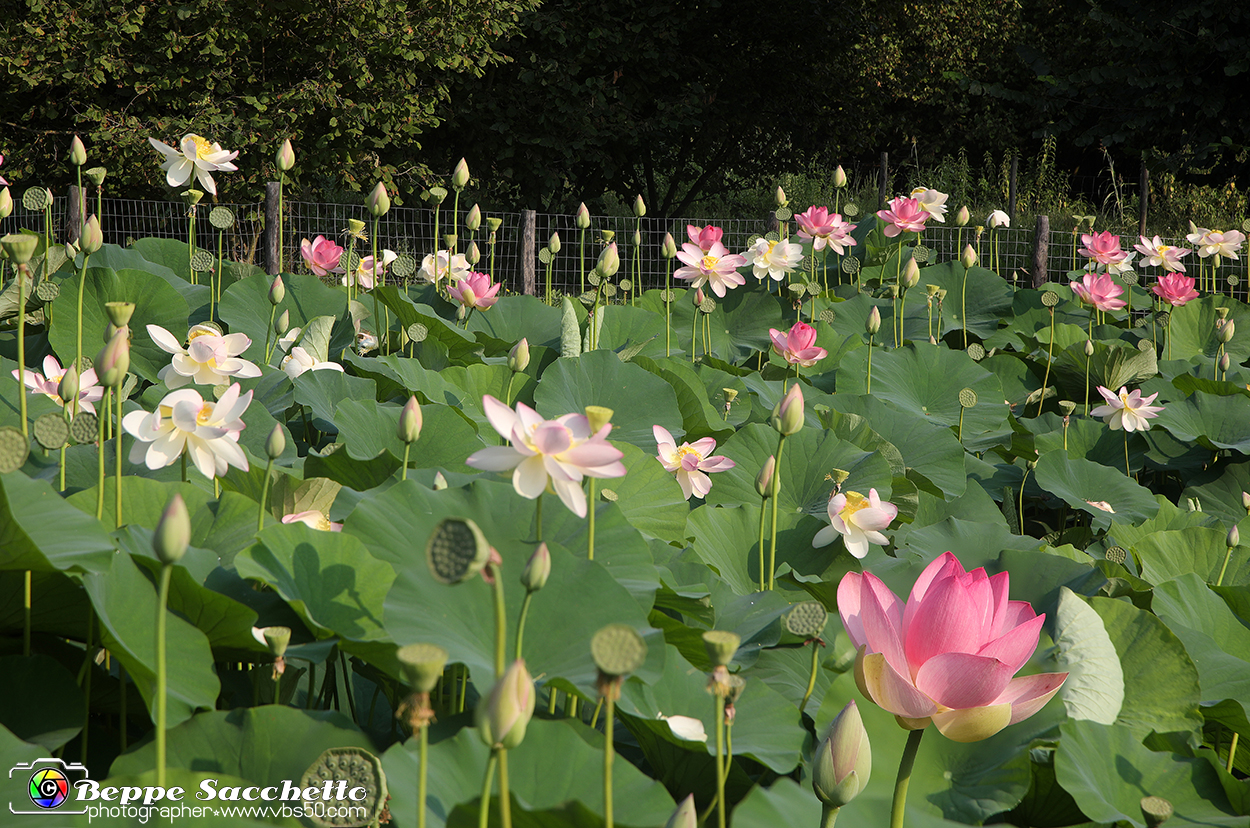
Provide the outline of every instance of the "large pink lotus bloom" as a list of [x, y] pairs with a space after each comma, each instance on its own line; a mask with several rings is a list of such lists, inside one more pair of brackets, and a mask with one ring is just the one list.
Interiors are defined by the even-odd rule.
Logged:
[[701, 228], [695, 225], [687, 225], [687, 233], [691, 243], [695, 245], [705, 252], [709, 252], [714, 244], [721, 242], [723, 235], [723, 229], [710, 224]]
[[1095, 234], [1082, 234], [1081, 239], [1084, 246], [1079, 252], [1093, 262], [1106, 268], [1124, 262], [1128, 257], [1128, 253], [1120, 248], [1120, 236], [1111, 234], [1108, 230]]
[[675, 475], [687, 500], [694, 494], [705, 498], [713, 484], [707, 474], [726, 471], [736, 466], [735, 461], [724, 456], [711, 456], [717, 445], [714, 438], [707, 437], [692, 443], [687, 442], [678, 447], [670, 432], [659, 425], [653, 425], [653, 431], [658, 451], [657, 458], [666, 470]]
[[491, 284], [489, 275], [478, 272], [470, 272], [468, 275], [454, 283], [449, 289], [449, 294], [467, 308], [475, 308], [481, 310], [486, 310], [495, 304], [497, 300], [496, 296], [501, 287], [501, 283]]
[[398, 254], [390, 250], [384, 249], [380, 253], [376, 266], [373, 255], [365, 256], [360, 259], [356, 271], [352, 274], [344, 273], [340, 281], [342, 285], [347, 286], [353, 284], [365, 290], [373, 289], [375, 274], [383, 277], [391, 264], [398, 258]]
[[827, 356], [827, 350], [815, 345], [817, 334], [815, 329], [807, 323], [797, 322], [786, 334], [776, 329], [769, 329], [774, 351], [789, 363], [809, 367]]
[[887, 223], [883, 231], [885, 237], [895, 237], [904, 232], [922, 232], [925, 228], [925, 224], [932, 214], [923, 208], [917, 199], [899, 197], [889, 201], [889, 209], [878, 211], [877, 216]]
[[798, 236], [813, 241], [813, 249], [818, 251], [828, 246], [840, 255], [846, 253], [846, 248], [857, 243], [850, 235], [856, 226], [843, 220], [840, 214], [828, 212], [827, 208], [812, 206], [809, 210], [794, 216], [799, 227]]
[[1194, 288], [1195, 282], [1193, 278], [1177, 274], [1169, 274], [1158, 279], [1157, 283], [1151, 288], [1152, 292], [1165, 302], [1177, 307], [1183, 306], [1190, 301], [1199, 297], [1199, 292]]
[[1098, 386], [1097, 390], [1108, 404], [1092, 409], [1090, 413], [1096, 417], [1104, 417], [1107, 424], [1113, 430], [1123, 430], [1127, 432], [1150, 430], [1149, 418], [1155, 418], [1165, 407], [1149, 405], [1158, 396], [1158, 392], [1147, 397], [1143, 397], [1140, 390], [1136, 389], [1130, 394], [1124, 386], [1119, 390], [1118, 394], [1103, 386]]
[[685, 243], [677, 254], [677, 258], [685, 265], [674, 272], [674, 278], [692, 281], [691, 288], [698, 289], [706, 282], [717, 297], [723, 298], [728, 290], [745, 284], [745, 279], [736, 269], [747, 264], [746, 256], [731, 253], [718, 241], [714, 241], [706, 251], [693, 243]]
[[1081, 281], [1072, 281], [1070, 287], [1084, 303], [1089, 304], [1101, 311], [1119, 310], [1127, 306], [1127, 302], [1119, 298], [1124, 293], [1123, 288], [1114, 282], [1110, 275], [1088, 273], [1083, 276]]
[[890, 502], [881, 501], [875, 488], [871, 488], [867, 498], [857, 492], [851, 491], [837, 494], [828, 501], [827, 510], [831, 525], [820, 530], [814, 537], [812, 543], [813, 549], [829, 545], [841, 534], [846, 548], [854, 557], [862, 559], [866, 556], [870, 544], [886, 546], [890, 540], [881, 532], [897, 517], [898, 507]]
[[[59, 385], [66, 371], [54, 356], [48, 355], [43, 362], [43, 374], [28, 369], [22, 372], [24, 383], [29, 393], [45, 395], [62, 408], [66, 403], [59, 395]], [[94, 369], [89, 369], [80, 375], [79, 381], [78, 405], [80, 410], [96, 413], [93, 404], [101, 400], [105, 390], [100, 386]], [[19, 371], [15, 369], [11, 372], [15, 379], [19, 378]]]
[[958, 742], [981, 741], [1039, 711], [1064, 683], [1068, 673], [1050, 673], [1014, 677], [1035, 651], [1045, 615], [1037, 615], [1027, 601], [1009, 601], [1009, 575], [1006, 571], [989, 578], [982, 567], [967, 573], [955, 556], [948, 551], [927, 566], [915, 584], [905, 605], [874, 574], [850, 572], [842, 578], [838, 590], [838, 607], [845, 628], [858, 653], [855, 665], [856, 682], [864, 696], [899, 718], [899, 723], [911, 729], [923, 729], [931, 720], [944, 736]]
[[553, 420], [545, 420], [532, 409], [518, 401], [515, 412], [490, 395], [484, 395], [483, 405], [487, 418], [499, 434], [510, 441], [511, 445], [482, 448], [466, 459], [465, 464], [488, 471], [513, 470], [513, 485], [518, 494], [528, 499], [536, 499], [545, 491], [549, 483], [565, 505], [580, 518], [587, 514], [586, 497], [581, 485], [583, 477], [610, 478], [625, 476], [626, 469], [620, 461], [624, 453], [606, 441], [612, 427], [609, 422], [592, 434], [587, 415], [570, 413]]
[[331, 273], [342, 273], [344, 269], [340, 265], [340, 259], [344, 251], [342, 247], [333, 241], [319, 234], [312, 242], [304, 238], [301, 243], [301, 256], [313, 274], [322, 278]]
[[1185, 272], [1185, 267], [1179, 260], [1193, 251], [1192, 250], [1163, 244], [1161, 238], [1157, 235], [1148, 240], [1145, 236], [1140, 236], [1140, 243], [1134, 245], [1134, 249], [1144, 257], [1147, 264], [1157, 267], [1161, 266], [1169, 272]]

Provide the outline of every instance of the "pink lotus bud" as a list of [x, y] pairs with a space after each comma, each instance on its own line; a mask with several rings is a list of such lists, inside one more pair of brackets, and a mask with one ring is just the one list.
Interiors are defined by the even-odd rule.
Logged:
[[376, 217], [380, 217], [386, 214], [390, 208], [390, 199], [385, 186], [382, 182], [378, 182], [374, 189], [372, 190], [366, 200], [366, 206], [372, 216]]
[[841, 165], [838, 165], [833, 175], [833, 184], [835, 188], [842, 188], [846, 187], [848, 182], [846, 173]]
[[269, 302], [274, 306], [281, 304], [285, 297], [285, 286], [280, 274], [274, 278], [268, 293]]
[[558, 254], [561, 248], [561, 240], [558, 232], [553, 232], [549, 240], [548, 248], [552, 254]]
[[964, 250], [960, 258], [961, 264], [966, 268], [970, 268], [976, 264], [978, 260], [977, 254], [973, 247], [970, 244], [965, 246]]
[[152, 537], [153, 550], [162, 563], [168, 565], [176, 563], [183, 557], [190, 542], [191, 528], [188, 510], [180, 494], [175, 494], [162, 514]]
[[706, 298], [701, 288], [697, 288], [693, 296], [693, 303], [696, 308], [702, 305]]
[[782, 187], [780, 185], [776, 187], [775, 198], [777, 206], [780, 207], [785, 205], [789, 202]]
[[908, 262], [904, 270], [902, 278], [903, 284], [908, 288], [914, 287], [918, 284], [919, 278], [919, 265], [913, 257]]
[[971, 217], [968, 207], [966, 205], [961, 207], [956, 215], [955, 224], [960, 227], [966, 226], [969, 222]]
[[590, 217], [588, 209], [584, 203], [580, 203], [575, 216], [575, 227], [583, 230], [589, 228], [590, 222]]
[[640, 195], [637, 195], [636, 199], [633, 205], [633, 214], [637, 217], [642, 217], [646, 215], [646, 207], [645, 203]]
[[675, 257], [677, 250], [675, 241], [671, 233], [666, 233], [662, 246], [662, 254], [664, 258], [671, 259]]
[[13, 201], [12, 196], [8, 187], [0, 188], [0, 219], [6, 218], [12, 213], [13, 207]]
[[104, 387], [118, 387], [124, 379], [129, 367], [129, 328], [123, 327], [117, 330], [96, 357], [94, 364], [99, 382]]
[[414, 442], [419, 438], [423, 423], [421, 408], [415, 396], [411, 396], [409, 400], [403, 407], [398, 426], [398, 436], [406, 445]]
[[530, 360], [530, 354], [527, 338], [522, 338], [513, 347], [510, 351], [508, 357], [508, 366], [511, 371], [516, 372], [524, 371], [528, 365]]
[[532, 679], [523, 660], [518, 659], [510, 665], [488, 694], [480, 701], [475, 714], [475, 724], [484, 743], [489, 747], [511, 749], [517, 747], [522, 741], [535, 707], [535, 692]]
[[541, 543], [532, 555], [522, 573], [520, 581], [528, 592], [535, 592], [543, 588], [548, 580], [551, 570], [551, 559], [549, 549], [545, 543]]
[[78, 397], [80, 387], [79, 376], [75, 363], [70, 364], [59, 382], [57, 394], [61, 400], [67, 402]]
[[87, 162], [87, 155], [85, 147], [79, 136], [75, 135], [71, 142], [68, 158], [70, 163], [76, 167], [81, 167]]
[[697, 828], [697, 811], [694, 800], [693, 794], [689, 794], [678, 806], [663, 828]]
[[758, 494], [763, 498], [767, 498], [771, 496], [772, 486], [772, 479], [775, 472], [776, 464], [776, 460], [775, 455], [771, 455], [763, 465], [755, 481], [755, 488]]
[[281, 424], [276, 424], [266, 440], [265, 449], [268, 458], [276, 460], [284, 453], [286, 446], [285, 436]]
[[869, 313], [866, 322], [866, 329], [868, 333], [874, 335], [880, 330], [881, 324], [881, 315], [878, 307], [874, 305]]
[[608, 278], [612, 277], [618, 272], [620, 265], [619, 253], [615, 241], [606, 247], [601, 254], [596, 267], [602, 277]]
[[773, 412], [772, 425], [782, 436], [790, 436], [798, 432], [802, 427], [805, 419], [804, 402], [800, 384], [796, 382], [790, 388], [786, 395]]
[[466, 160], [462, 157], [454, 168], [452, 176], [452, 187], [457, 190], [462, 190], [469, 182], [470, 175]]
[[466, 229], [472, 232], [476, 232], [480, 227], [482, 219], [482, 215], [479, 205], [475, 204], [466, 215], [464, 222]]
[[1250, 492], [1242, 491], [1242, 503], [1244, 508], [1250, 513]]
[[851, 700], [830, 725], [825, 737], [817, 747], [812, 763], [812, 782], [814, 791], [823, 804], [832, 808], [840, 808], [855, 798], [867, 786], [871, 772], [871, 746], [855, 701]]
[[295, 157], [290, 139], [288, 137], [283, 143], [277, 152], [275, 158], [275, 164], [278, 170], [282, 172], [286, 172], [293, 168], [295, 161]]
[[87, 219], [78, 242], [80, 250], [85, 254], [90, 255], [100, 250], [103, 244], [102, 231], [97, 217], [93, 215]]

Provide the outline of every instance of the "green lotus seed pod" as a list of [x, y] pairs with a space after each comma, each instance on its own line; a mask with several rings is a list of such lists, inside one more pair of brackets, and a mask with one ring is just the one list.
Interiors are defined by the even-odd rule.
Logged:
[[166, 565], [176, 563], [183, 557], [190, 542], [191, 532], [190, 520], [186, 505], [180, 494], [175, 494], [163, 512], [152, 537], [153, 550], [160, 561]]
[[377, 217], [383, 216], [389, 211], [391, 204], [390, 199], [385, 186], [382, 182], [378, 182], [366, 199], [366, 207], [372, 216]]
[[813, 790], [824, 805], [831, 808], [840, 808], [855, 798], [867, 786], [871, 772], [871, 746], [855, 701], [851, 700], [834, 720], [814, 753], [811, 767]]
[[741, 642], [740, 636], [729, 631], [717, 630], [703, 632], [702, 637], [708, 657], [714, 667], [725, 667], [732, 661]]
[[69, 425], [62, 414], [58, 412], [52, 412], [35, 419], [31, 430], [37, 443], [46, 450], [59, 449], [67, 443], [69, 436]]
[[1127, 553], [1125, 549], [1119, 546], [1113, 546], [1106, 549], [1104, 555], [1105, 559], [1114, 563], [1120, 564], [1124, 563], [1127, 557]]
[[964, 408], [973, 408], [977, 403], [977, 394], [972, 388], [965, 388], [960, 390], [958, 397], [960, 406]]
[[536, 592], [544, 587], [549, 577], [551, 570], [551, 559], [549, 550], [546, 543], [541, 543], [531, 556], [519, 580], [528, 592]]
[[1076, 410], [1077, 405], [1074, 401], [1062, 400], [1057, 403], [1064, 416], [1070, 416]]
[[441, 204], [446, 198], [448, 194], [447, 190], [440, 186], [436, 186], [423, 193], [422, 197], [434, 204]]
[[265, 445], [265, 450], [268, 458], [277, 460], [283, 454], [286, 446], [286, 442], [284, 432], [281, 424], [276, 424], [268, 436]]
[[596, 433], [605, 426], [609, 424], [614, 412], [612, 409], [600, 406], [593, 405], [585, 407], [585, 414], [589, 422], [592, 433]]
[[593, 637], [591, 643], [591, 655], [600, 673], [610, 677], [620, 677], [636, 671], [645, 663], [648, 649], [644, 640], [634, 628], [624, 624], [610, 624], [600, 629]]
[[1051, 290], [1047, 290], [1042, 294], [1041, 303], [1048, 308], [1053, 308], [1059, 304], [1060, 298], [1058, 294]]
[[101, 187], [104, 180], [107, 174], [107, 170], [102, 167], [94, 167], [85, 171], [85, 174], [88, 178], [97, 188]]
[[1168, 820], [1174, 813], [1173, 805], [1166, 799], [1154, 796], [1149, 796], [1140, 799], [1140, 806], [1147, 828], [1156, 828]]
[[21, 468], [25, 463], [29, 455], [30, 447], [28, 438], [17, 428], [7, 426], [0, 428], [0, 473], [8, 473]]
[[195, 207], [203, 199], [204, 192], [193, 188], [185, 191], [181, 194], [181, 198], [188, 207]]
[[459, 518], [445, 518], [436, 526], [429, 539], [426, 550], [427, 563], [435, 579], [446, 584], [460, 583], [481, 571], [489, 559], [490, 547], [477, 524], [471, 520]]
[[99, 425], [97, 416], [90, 412], [80, 410], [74, 417], [70, 424], [70, 436], [76, 444], [83, 445], [95, 442], [97, 438]]
[[265, 642], [271, 654], [277, 657], [283, 656], [289, 645], [292, 633], [290, 627], [280, 626], [269, 626], [261, 630]]
[[817, 601], [805, 601], [795, 605], [783, 615], [782, 622], [785, 629], [792, 634], [805, 639], [818, 639], [823, 632], [827, 622], [828, 613], [823, 604]]
[[978, 343], [971, 343], [966, 350], [966, 352], [973, 361], [979, 361], [985, 358], [986, 352], [983, 346]]
[[130, 302], [106, 302], [105, 307], [106, 313], [112, 324], [119, 328], [127, 326], [135, 310], [135, 304]]
[[600, 495], [603, 500], [609, 502], [618, 502], [619, 496], [615, 490], [605, 487], [600, 490]]
[[20, 265], [29, 263], [34, 253], [38, 243], [38, 237], [32, 234], [15, 233], [0, 237], [0, 246], [13, 264]]
[[[366, 793], [364, 799], [347, 802], [331, 801], [332, 807], [321, 809], [307, 809], [309, 821], [319, 828], [345, 828], [349, 826], [376, 825], [384, 814], [389, 795], [386, 778], [380, 758], [357, 746], [326, 749], [302, 776], [299, 787], [324, 789], [328, 782], [334, 789], [343, 781], [348, 792], [362, 787]], [[363, 817], [358, 808], [363, 808]]]
[[415, 643], [398, 648], [396, 655], [398, 659], [403, 680], [418, 693], [427, 693], [433, 690], [442, 674], [449, 655], [446, 650], [436, 645], [427, 643]]
[[488, 217], [486, 220], [488, 228], [493, 236], [500, 228], [503, 222], [502, 218], [496, 217]]
[[405, 331], [410, 341], [417, 343], [424, 341], [428, 334], [428, 329], [424, 324], [418, 323], [412, 323]]

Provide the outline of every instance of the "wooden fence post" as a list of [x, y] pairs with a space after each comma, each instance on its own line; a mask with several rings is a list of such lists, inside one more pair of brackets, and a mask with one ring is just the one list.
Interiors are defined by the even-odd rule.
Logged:
[[1143, 155], [1141, 163], [1140, 176], [1139, 235], [1144, 237], [1146, 232], [1149, 196], [1149, 173], [1147, 168], [1145, 156]]
[[1036, 225], [1033, 255], [1032, 284], [1034, 288], [1038, 288], [1048, 280], [1048, 261], [1049, 221], [1048, 216], [1039, 214], [1036, 220]]
[[68, 197], [67, 240], [75, 244], [81, 237], [86, 218], [84, 211], [85, 190], [75, 185], [70, 185], [68, 189]]
[[531, 296], [536, 295], [536, 212], [532, 210], [523, 210], [520, 231], [520, 260], [522, 287], [522, 293]]
[[1007, 213], [1012, 220], [1016, 219], [1017, 198], [1018, 156], [1013, 155], [1011, 161], [1009, 177], [1009, 191], [1008, 208]]
[[883, 151], [881, 154], [879, 177], [879, 209], [885, 209], [889, 198], [889, 171], [888, 152]]
[[275, 276], [279, 271], [279, 251], [282, 240], [281, 235], [281, 218], [279, 214], [279, 182], [266, 182], [264, 203], [265, 209], [265, 220], [263, 240], [266, 274]]

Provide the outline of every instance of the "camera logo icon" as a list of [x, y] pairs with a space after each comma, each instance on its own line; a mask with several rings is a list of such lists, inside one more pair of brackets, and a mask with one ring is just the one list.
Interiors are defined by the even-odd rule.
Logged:
[[14, 783], [25, 782], [25, 796], [11, 796], [9, 806], [10, 814], [44, 814], [53, 813], [64, 814], [85, 813], [87, 809], [75, 810], [61, 808], [71, 800], [70, 792], [76, 782], [89, 778], [87, 768], [79, 763], [68, 763], [56, 758], [42, 758], [29, 763], [20, 762], [9, 770], [9, 779]]

